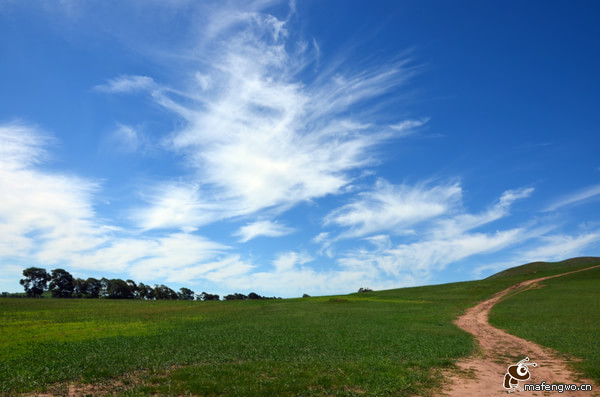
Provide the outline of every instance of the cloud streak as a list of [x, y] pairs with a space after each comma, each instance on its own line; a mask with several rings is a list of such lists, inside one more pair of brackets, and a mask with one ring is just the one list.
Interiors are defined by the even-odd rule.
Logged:
[[545, 210], [546, 212], [553, 211], [568, 206], [579, 204], [587, 200], [595, 197], [600, 196], [600, 185], [594, 185], [580, 191], [571, 194], [561, 199], [556, 201], [549, 206]]
[[[390, 91], [406, 83], [413, 70], [406, 60], [348, 74], [329, 72], [321, 75], [309, 84], [301, 82], [298, 76], [317, 56], [315, 49], [301, 44], [287, 30], [287, 21], [256, 12], [236, 10], [229, 19], [218, 26], [208, 25], [209, 33], [220, 46], [203, 45], [199, 50], [204, 61], [190, 71], [190, 85], [184, 90], [158, 85], [152, 79], [142, 76], [121, 76], [96, 88], [105, 92], [134, 92], [140, 89], [147, 90], [157, 103], [185, 120], [185, 126], [171, 134], [165, 142], [170, 149], [186, 158], [189, 169], [189, 186], [173, 191], [174, 183], [168, 182], [146, 194], [149, 206], [138, 211], [136, 218], [144, 229], [197, 226], [220, 219], [256, 214], [268, 209], [280, 213], [299, 203], [338, 193], [354, 179], [352, 172], [376, 163], [372, 150], [385, 141], [403, 135], [406, 130], [419, 127], [424, 121], [398, 121], [396, 130], [368, 121], [368, 112], [359, 106], [368, 100]], [[183, 201], [183, 213], [176, 213], [172, 204]], [[194, 208], [202, 208], [204, 216], [197, 214]], [[167, 212], [175, 216], [161, 216]]]
[[247, 242], [250, 240], [260, 236], [279, 237], [293, 233], [294, 229], [281, 225], [275, 222], [267, 221], [257, 221], [241, 227], [234, 235], [240, 236], [240, 242]]
[[36, 168], [48, 157], [43, 146], [51, 140], [35, 127], [17, 123], [0, 125], [0, 194], [2, 201], [0, 208], [0, 232], [4, 236], [0, 242], [0, 260], [18, 260], [24, 268], [28, 265], [65, 267], [81, 272], [101, 272], [127, 274], [139, 280], [175, 280], [189, 282], [194, 279], [219, 279], [246, 273], [254, 266], [244, 261], [237, 255], [229, 253], [230, 247], [199, 236], [181, 232], [176, 232], [152, 236], [146, 236], [105, 223], [96, 214], [93, 207], [93, 195], [102, 188], [99, 184], [78, 177], [46, 172]]
[[425, 186], [410, 187], [405, 185], [395, 186], [380, 178], [372, 191], [359, 193], [354, 201], [335, 210], [326, 216], [325, 225], [336, 225], [349, 228], [347, 232], [342, 233], [341, 238], [358, 237], [382, 231], [390, 231], [398, 233], [410, 232], [411, 226], [429, 219], [438, 217], [446, 213], [458, 204], [462, 196], [462, 190], [457, 183], [445, 186], [436, 186], [429, 188]]

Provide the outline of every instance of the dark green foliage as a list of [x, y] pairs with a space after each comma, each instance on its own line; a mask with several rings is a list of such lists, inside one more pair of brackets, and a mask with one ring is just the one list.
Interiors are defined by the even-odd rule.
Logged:
[[155, 299], [160, 300], [177, 300], [178, 296], [176, 292], [170, 288], [164, 285], [158, 285], [154, 287], [154, 289]]
[[24, 278], [20, 280], [20, 284], [23, 285], [25, 291], [28, 297], [40, 297], [47, 288], [47, 284], [51, 277], [44, 268], [30, 267], [23, 271]]
[[73, 294], [75, 286], [75, 281], [73, 277], [70, 273], [63, 269], [54, 269], [51, 273], [51, 281], [50, 279], [49, 289], [52, 294], [52, 297], [63, 298], [71, 298]]
[[139, 299], [148, 300], [153, 300], [155, 299], [155, 295], [154, 288], [148, 285], [142, 284], [144, 283], [139, 283], [137, 287], [137, 295]]
[[199, 295], [199, 299], [203, 301], [218, 301], [220, 298], [220, 296], [216, 294], [211, 294], [204, 292], [203, 292]]
[[128, 283], [120, 279], [112, 279], [108, 281], [106, 291], [106, 298], [113, 299], [133, 299], [135, 292]]
[[184, 288], [180, 288], [180, 292], [178, 294], [178, 299], [183, 300], [194, 300], [195, 296], [194, 291], [190, 290], [192, 289]]
[[248, 298], [249, 297], [245, 295], [240, 293], [233, 293], [235, 294], [230, 294], [225, 296], [224, 299], [227, 300], [247, 300]]
[[91, 298], [99, 298], [102, 289], [102, 285], [101, 281], [95, 278], [94, 278], [89, 277], [86, 281], [86, 289], [85, 296]]
[[263, 299], [263, 297], [253, 292], [251, 292], [250, 294], [249, 292], [248, 299], [251, 300], [256, 300]]
[[[43, 268], [32, 268], [24, 269], [24, 278], [19, 282], [24, 286], [28, 297], [40, 297], [47, 288], [47, 282], [50, 281], [50, 290], [52, 297], [63, 298], [96, 298], [119, 299], [164, 300], [193, 300], [197, 297], [191, 289], [182, 287], [178, 293], [164, 285], [149, 286], [142, 283], [138, 284], [130, 279], [124, 281], [120, 279], [108, 279], [104, 277], [99, 280], [91, 277], [86, 280], [79, 278], [75, 279], [69, 272], [63, 269], [55, 269], [50, 276]], [[252, 292], [249, 297], [238, 293], [228, 295], [229, 300], [266, 299], [278, 299], [265, 297]], [[204, 292], [196, 298], [201, 301], [220, 300], [220, 296]]]
[[73, 295], [72, 296], [76, 298], [82, 298], [86, 296], [87, 292], [87, 281], [80, 278], [76, 278], [73, 283], [74, 285]]
[[138, 286], [134, 280], [128, 279], [126, 282], [129, 288], [129, 290], [131, 294], [131, 298], [135, 299], [139, 298], [139, 295]]

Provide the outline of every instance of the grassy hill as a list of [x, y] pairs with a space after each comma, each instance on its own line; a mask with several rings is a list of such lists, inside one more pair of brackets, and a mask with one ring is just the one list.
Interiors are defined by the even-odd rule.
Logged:
[[[526, 290], [503, 301], [493, 308], [490, 317], [491, 324], [508, 332], [580, 359], [573, 362], [575, 368], [600, 384], [600, 267], [583, 272], [543, 281], [539, 288]], [[588, 266], [594, 265], [592, 260]], [[596, 264], [600, 264], [596, 258]]]
[[[49, 390], [56, 394], [66, 391], [66, 383], [105, 383], [105, 387], [118, 394], [131, 395], [163, 394], [170, 395], [192, 394], [245, 396], [260, 395], [404, 395], [427, 394], [440, 387], [440, 371], [453, 365], [454, 361], [473, 352], [474, 346], [471, 336], [452, 324], [453, 319], [470, 306], [519, 281], [591, 266], [600, 259], [583, 258], [551, 264], [532, 264], [514, 268], [484, 280], [336, 296], [266, 301], [243, 301], [211, 302], [30, 299], [8, 298], [0, 299], [0, 393], [9, 394], [34, 390]], [[537, 320], [534, 315], [527, 320], [534, 324]]]

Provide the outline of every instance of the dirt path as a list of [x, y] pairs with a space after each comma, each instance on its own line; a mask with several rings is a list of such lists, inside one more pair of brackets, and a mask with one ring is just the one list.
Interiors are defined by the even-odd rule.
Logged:
[[[520, 292], [525, 289], [534, 287], [536, 283], [552, 278], [600, 267], [594, 266], [589, 268], [578, 270], [557, 275], [524, 281], [496, 294], [491, 298], [470, 309], [455, 321], [459, 327], [475, 336], [481, 348], [481, 352], [458, 362], [460, 372], [450, 375], [450, 383], [441, 395], [452, 396], [491, 396], [506, 395], [507, 391], [503, 387], [504, 376], [507, 372], [507, 367], [516, 363], [526, 357], [530, 358], [530, 363], [537, 363], [537, 368], [528, 367], [531, 379], [518, 383], [522, 388], [524, 384], [540, 384], [543, 380], [548, 384], [593, 384], [588, 380], [582, 379], [570, 370], [566, 362], [555, 352], [531, 342], [509, 334], [490, 325], [488, 319], [491, 308], [508, 294]], [[521, 392], [526, 395], [541, 396], [555, 395], [560, 396], [574, 396], [583, 397], [600, 396], [600, 389], [597, 385], [593, 385], [593, 391], [565, 391], [561, 393], [557, 391], [551, 392], [531, 391]]]

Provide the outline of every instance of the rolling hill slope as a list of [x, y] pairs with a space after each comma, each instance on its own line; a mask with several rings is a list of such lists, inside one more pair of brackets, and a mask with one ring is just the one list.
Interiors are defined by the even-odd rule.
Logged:
[[94, 383], [94, 394], [99, 390], [117, 394], [206, 395], [258, 396], [271, 395], [426, 395], [442, 387], [442, 371], [452, 368], [457, 359], [470, 355], [476, 349], [472, 337], [454, 325], [453, 320], [471, 306], [520, 281], [600, 264], [600, 258], [578, 258], [556, 263], [536, 263], [513, 268], [483, 280], [335, 296], [268, 301], [220, 302], [74, 300], [0, 298], [0, 395], [46, 390], [54, 394], [63, 394], [74, 388], [84, 395]]

